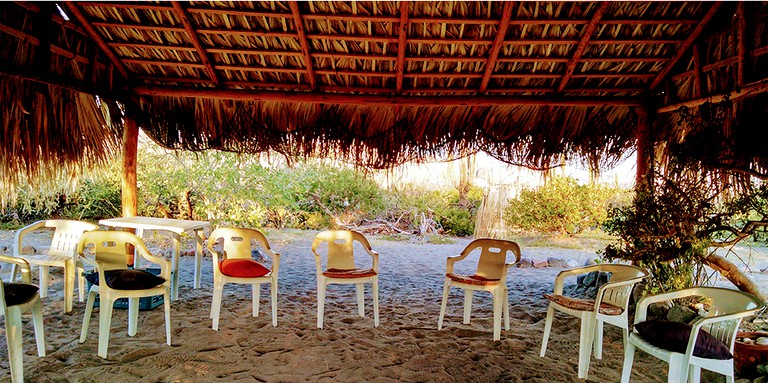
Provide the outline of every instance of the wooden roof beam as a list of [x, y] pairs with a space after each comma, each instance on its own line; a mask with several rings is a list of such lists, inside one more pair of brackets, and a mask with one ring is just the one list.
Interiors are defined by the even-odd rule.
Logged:
[[310, 92], [299, 93], [293, 92], [246, 90], [235, 90], [167, 87], [157, 86], [145, 86], [141, 85], [133, 88], [139, 94], [150, 96], [187, 97], [196, 98], [240, 100], [249, 101], [280, 101], [348, 105], [433, 106], [482, 106], [499, 105], [560, 106], [638, 106], [642, 103], [638, 97], [584, 97], [580, 96], [564, 97], [529, 96], [525, 97], [495, 96], [477, 96], [473, 97], [459, 96], [444, 96], [364, 95], [333, 94]]
[[674, 112], [684, 107], [689, 108], [693, 108], [708, 103], [717, 103], [727, 99], [731, 101], [742, 97], [760, 94], [768, 92], [768, 79], [763, 80], [744, 85], [744, 86], [727, 94], [723, 94], [704, 97], [686, 101], [661, 107], [656, 111], [659, 113]]
[[208, 55], [203, 47], [198, 35], [195, 30], [189, 18], [187, 13], [181, 3], [177, 1], [171, 1], [176, 15], [180, 19], [185, 30], [197, 52], [214, 86], [219, 86], [220, 82], [215, 70], [208, 57]]
[[711, 7], [703, 17], [701, 21], [694, 29], [685, 41], [676, 49], [675, 54], [653, 80], [649, 86], [649, 90], [652, 91], [664, 80], [673, 68], [682, 57], [686, 53], [688, 49], [698, 37], [720, 7], [722, 3], [718, 1], [713, 3]]
[[298, 2], [294, 1], [290, 1], [289, 4], [293, 17], [293, 19], [301, 46], [307, 74], [310, 86], [313, 91], [317, 89], [317, 84], [316, 75], [313, 66], [313, 64], [310, 53], [310, 49], [306, 33], [304, 29], [303, 20], [299, 8]]
[[408, 20], [408, 11], [409, 1], [400, 1], [400, 17], [398, 31], [398, 51], [396, 65], [396, 93], [401, 93], [403, 88], [403, 77], [405, 66], [405, 60]]
[[567, 64], [565, 73], [557, 88], [558, 93], [565, 88], [573, 73], [599, 23], [602, 18], [603, 14], [607, 9], [610, 2], [604, 1], [600, 2], [595, 12], [589, 22], [584, 28], [580, 41], [570, 60]]
[[130, 78], [130, 77], [126, 68], [111, 48], [102, 38], [91, 23], [87, 19], [82, 11], [79, 7], [76, 2], [63, 2], [62, 5], [66, 6], [72, 16], [78, 20], [78, 21], [83, 27], [88, 35], [107, 56], [126, 81]]
[[496, 63], [497, 58], [505, 39], [510, 19], [511, 19], [513, 2], [507, 1], [503, 5], [501, 20], [486, 62], [483, 76], [478, 91], [483, 94], [487, 88]]

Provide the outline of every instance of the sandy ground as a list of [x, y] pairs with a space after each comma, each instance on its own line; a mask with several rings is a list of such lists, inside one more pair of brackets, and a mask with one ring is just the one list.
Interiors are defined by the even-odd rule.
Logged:
[[[332, 286], [328, 289], [324, 330], [316, 329], [316, 283], [314, 259], [309, 249], [315, 232], [267, 231], [273, 249], [282, 254], [278, 293], [278, 327], [271, 326], [268, 286], [262, 287], [260, 317], [251, 317], [250, 287], [226, 285], [219, 332], [212, 331], [209, 316], [212, 292], [212, 258], [204, 257], [202, 289], [192, 289], [193, 257], [181, 257], [180, 299], [172, 303], [172, 346], [165, 345], [162, 308], [139, 312], [139, 333], [134, 337], [127, 337], [127, 311], [114, 310], [108, 360], [97, 356], [98, 309], [94, 311], [86, 343], [77, 343], [85, 306], [76, 299], [73, 313], [63, 315], [62, 272], [52, 272], [51, 292], [44, 302], [46, 357], [37, 358], [30, 318], [24, 318], [24, 365], [26, 382], [356, 382], [360, 381], [393, 382], [578, 382], [577, 367], [579, 320], [560, 314], [555, 321], [546, 357], [538, 357], [547, 305], [541, 294], [552, 291], [554, 278], [561, 268], [512, 269], [508, 278], [511, 330], [502, 332], [501, 341], [492, 341], [492, 308], [489, 294], [476, 293], [470, 325], [461, 324], [462, 291], [452, 288], [443, 330], [436, 329], [442, 290], [446, 257], [458, 254], [470, 240], [462, 238], [451, 244], [431, 244], [414, 241], [394, 242], [370, 236], [372, 247], [380, 253], [380, 327], [373, 328], [370, 286], [366, 288], [366, 318], [357, 317], [354, 286]], [[603, 360], [592, 360], [588, 382], [619, 382], [624, 352], [619, 329], [606, 325]], [[631, 382], [666, 382], [666, 365], [640, 352], [636, 355]], [[596, 256], [594, 251], [523, 247], [523, 257], [545, 259], [551, 256], [583, 262]], [[145, 241], [159, 253], [170, 245], [170, 240], [152, 234]], [[10, 381], [7, 357], [0, 357], [0, 382]], [[11, 246], [13, 231], [0, 231], [0, 249]], [[5, 336], [0, 337], [0, 355], [5, 355]], [[7, 266], [0, 276], [7, 281]], [[704, 381], [721, 382], [706, 375]], [[44, 244], [44, 237], [32, 241]], [[188, 239], [185, 249], [193, 248]]]

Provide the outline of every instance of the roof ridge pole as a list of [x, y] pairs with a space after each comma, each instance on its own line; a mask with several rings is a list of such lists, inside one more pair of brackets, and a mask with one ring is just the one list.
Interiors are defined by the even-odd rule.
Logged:
[[291, 9], [294, 22], [300, 43], [305, 63], [307, 74], [309, 78], [310, 87], [314, 92], [317, 88], [317, 84], [316, 75], [314, 70], [307, 37], [303, 23], [303, 19], [300, 12], [298, 2], [296, 1], [288, 1], [289, 5]]
[[219, 79], [212, 64], [211, 63], [197, 33], [193, 27], [189, 18], [188, 14], [179, 1], [171, 1], [176, 15], [180, 20], [183, 25], [186, 32], [189, 36], [191, 41], [197, 52], [212, 82], [218, 87], [220, 83]]
[[407, 41], [407, 27], [409, 22], [408, 11], [409, 1], [400, 1], [400, 18], [398, 30], [398, 52], [396, 64], [396, 93], [399, 94], [402, 92], [403, 84], [405, 61], [405, 57]]
[[665, 67], [659, 72], [650, 85], [648, 89], [651, 91], [655, 89], [666, 77], [675, 65], [682, 57], [686, 53], [688, 49], [698, 37], [706, 26], [711, 20], [722, 4], [722, 2], [718, 1], [713, 3], [711, 7], [703, 17], [701, 21], [694, 29], [691, 33], [676, 50], [675, 55], [670, 59]]
[[485, 64], [485, 69], [478, 92], [483, 93], [486, 91], [497, 60], [498, 55], [505, 39], [507, 30], [509, 25], [512, 13], [512, 9], [514, 2], [508, 1], [504, 3], [501, 20], [487, 60]]
[[605, 1], [599, 3], [597, 9], [590, 20], [584, 28], [584, 30], [578, 45], [573, 55], [567, 64], [564, 76], [562, 78], [557, 88], [557, 92], [561, 92], [566, 86], [574, 72], [576, 67], [592, 37], [604, 13], [610, 4], [609, 2]]
[[62, 2], [61, 5], [65, 6], [84, 28], [88, 36], [96, 43], [112, 62], [123, 77], [127, 81], [130, 77], [127, 70], [118, 57], [105, 41], [101, 37], [91, 23], [87, 19], [78, 6], [76, 2]]

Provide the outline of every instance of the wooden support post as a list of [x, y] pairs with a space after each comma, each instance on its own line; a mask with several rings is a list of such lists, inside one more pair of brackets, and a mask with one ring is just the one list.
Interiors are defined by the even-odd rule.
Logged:
[[693, 58], [694, 68], [694, 80], [693, 95], [693, 99], [696, 99], [702, 97], [703, 91], [703, 81], [701, 61], [698, 45], [694, 44], [692, 47]]
[[651, 183], [651, 171], [653, 164], [653, 145], [651, 137], [651, 133], [647, 109], [642, 106], [634, 108], [637, 118], [636, 148], [637, 158], [637, 169], [635, 189], [638, 192], [649, 189]]
[[[122, 213], [123, 217], [131, 217], [137, 215], [138, 198], [137, 181], [137, 162], [138, 140], [139, 130], [134, 117], [130, 114], [126, 112], [123, 135], [123, 149], [122, 194]], [[132, 248], [126, 250], [127, 265], [133, 266], [134, 262], [134, 252]]]
[[746, 17], [744, 9], [745, 5], [743, 1], [739, 1], [737, 6], [738, 28], [737, 35], [738, 33], [738, 59], [739, 61], [737, 73], [737, 86], [743, 86], [745, 79], [745, 67], [747, 64], [747, 59], [746, 54], [747, 50], [746, 43]]

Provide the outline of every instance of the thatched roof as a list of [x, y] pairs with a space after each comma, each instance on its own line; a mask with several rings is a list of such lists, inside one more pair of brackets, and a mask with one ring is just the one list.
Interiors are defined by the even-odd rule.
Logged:
[[[3, 136], [3, 179], [20, 171], [33, 171], [77, 159], [97, 159], [111, 151], [120, 133], [82, 92], [98, 96], [117, 116], [115, 101], [123, 102], [145, 132], [167, 148], [195, 150], [220, 149], [243, 153], [273, 149], [289, 155], [340, 157], [364, 166], [387, 167], [408, 161], [451, 158], [482, 150], [504, 161], [542, 169], [560, 163], [564, 157], [580, 158], [595, 168], [612, 164], [634, 149], [637, 106], [654, 111], [661, 106], [742, 89], [750, 84], [760, 89], [768, 75], [768, 3], [660, 2], [399, 2], [282, 1], [156, 2], [70, 2], [60, 4], [70, 21], [66, 21], [47, 3], [0, 3], [0, 35], [2, 39], [0, 78], [3, 94]], [[64, 104], [58, 109], [40, 95], [54, 96]], [[54, 135], [65, 139], [45, 141]]]

